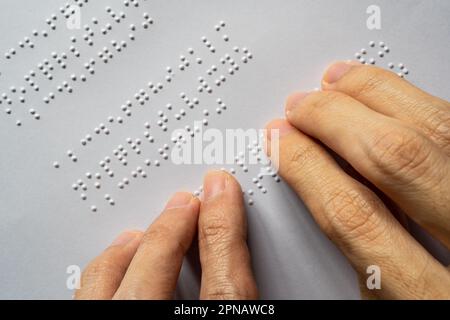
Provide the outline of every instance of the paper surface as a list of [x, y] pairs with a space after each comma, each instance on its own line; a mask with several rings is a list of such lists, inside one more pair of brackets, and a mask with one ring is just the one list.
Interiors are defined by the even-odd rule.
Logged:
[[[389, 63], [404, 64], [409, 71], [407, 78], [425, 90], [450, 100], [449, 27], [450, 2], [446, 1], [376, 1], [382, 13], [382, 30], [368, 30], [366, 9], [373, 1], [271, 1], [265, 0], [215, 1], [132, 1], [88, 0], [80, 9], [81, 29], [71, 29], [64, 15], [65, 0], [2, 0], [0, 7], [0, 100], [0, 135], [1, 139], [0, 186], [0, 298], [71, 298], [73, 291], [67, 286], [68, 266], [84, 267], [124, 229], [144, 229], [159, 213], [170, 194], [177, 190], [198, 191], [205, 171], [210, 168], [233, 170], [253, 204], [248, 206], [249, 238], [255, 273], [262, 298], [284, 299], [321, 298], [359, 298], [359, 292], [355, 275], [343, 256], [319, 230], [307, 211], [286, 184], [266, 175], [261, 180], [265, 193], [252, 182], [262, 166], [249, 166], [247, 173], [237, 164], [211, 165], [176, 165], [160, 155], [172, 151], [171, 132], [186, 125], [220, 129], [260, 129], [272, 118], [283, 116], [283, 100], [292, 91], [319, 88], [322, 72], [331, 61], [354, 58], [356, 53], [366, 48], [367, 61], [376, 58], [376, 64], [387, 68]], [[180, 298], [196, 298], [199, 290], [197, 265], [186, 262], [177, 291]], [[380, 40], [391, 49], [382, 59], [377, 55]], [[127, 150], [126, 167], [118, 158], [120, 144]], [[199, 76], [209, 83], [201, 93]], [[375, 48], [369, 47], [369, 40], [377, 43]]]

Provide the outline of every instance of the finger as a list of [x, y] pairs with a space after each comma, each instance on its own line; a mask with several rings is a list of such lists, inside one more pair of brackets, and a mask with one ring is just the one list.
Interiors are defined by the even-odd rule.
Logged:
[[358, 101], [342, 93], [331, 91], [321, 91], [308, 94], [298, 94], [291, 96], [287, 103], [287, 117], [290, 123], [307, 134], [321, 141], [350, 163], [355, 169], [398, 204], [404, 211], [450, 248], [450, 192], [450, 168], [448, 157], [440, 151], [438, 147], [427, 138], [401, 122], [373, 111]]
[[450, 155], [450, 103], [429, 94], [414, 86], [394, 73], [377, 67], [345, 62], [338, 62], [329, 67], [324, 76], [322, 86], [324, 90], [335, 90], [346, 94], [356, 99], [374, 110], [383, 114], [406, 122], [416, 127]]
[[100, 300], [107, 299], [111, 299], [118, 288], [133, 257], [139, 245], [143, 233], [138, 231], [129, 231], [123, 233], [98, 257], [90, 263], [83, 273], [81, 279], [81, 287], [76, 291], [75, 298], [78, 299]]
[[148, 300], [171, 299], [173, 296], [179, 274], [184, 256], [191, 244], [197, 228], [198, 212], [200, 204], [198, 199], [193, 197], [190, 193], [176, 193], [170, 200], [163, 212], [144, 234], [140, 245], [114, 298], [117, 299], [144, 299]]
[[377, 291], [380, 297], [405, 299], [423, 297], [443, 297], [449, 294], [450, 278], [446, 270], [406, 232], [372, 191], [344, 173], [337, 164], [325, 150], [309, 137], [297, 130], [284, 120], [275, 120], [267, 126], [269, 132], [275, 129], [279, 130], [279, 173], [302, 199], [321, 228], [348, 258], [360, 276], [367, 276], [367, 266], [376, 265], [380, 267], [382, 274], [381, 290]]
[[247, 233], [247, 226], [241, 188], [237, 181], [230, 175], [222, 171], [215, 171], [207, 174], [204, 180], [204, 198], [201, 205], [199, 221], [199, 246], [202, 276], [200, 299], [256, 299], [258, 294], [251, 266], [250, 256], [246, 241]]

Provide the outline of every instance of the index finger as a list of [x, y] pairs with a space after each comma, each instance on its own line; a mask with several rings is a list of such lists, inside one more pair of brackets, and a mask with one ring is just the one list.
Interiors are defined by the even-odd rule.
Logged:
[[160, 216], [149, 228], [143, 236], [141, 244], [136, 253], [123, 279], [121, 284], [114, 297], [116, 299], [172, 299], [181, 267], [183, 259], [192, 242], [196, 231], [197, 225], [199, 205], [199, 200], [195, 198], [189, 193], [178, 193], [173, 196]]

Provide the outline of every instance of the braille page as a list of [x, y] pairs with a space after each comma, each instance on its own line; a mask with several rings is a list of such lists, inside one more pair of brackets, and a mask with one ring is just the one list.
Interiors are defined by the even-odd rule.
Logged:
[[[76, 275], [124, 229], [145, 229], [159, 213], [168, 197], [177, 190], [185, 190], [200, 195], [203, 174], [209, 169], [223, 169], [236, 176], [242, 185], [249, 221], [249, 240], [255, 274], [262, 298], [282, 299], [323, 298], [327, 299], [360, 298], [356, 276], [344, 257], [320, 231], [302, 203], [281, 179], [265, 156], [260, 131], [269, 120], [283, 116], [284, 99], [292, 91], [319, 88], [322, 72], [333, 60], [352, 59], [390, 69], [433, 94], [449, 99], [450, 5], [448, 1], [376, 1], [382, 25], [371, 25], [372, 1], [280, 1], [258, 0], [233, 1], [205, 0], [82, 0], [74, 1], [44, 0], [2, 0], [0, 4], [0, 138], [1, 150], [0, 173], [0, 298], [72, 298]], [[177, 292], [178, 298], [197, 298], [199, 290], [199, 267], [194, 248], [183, 265]], [[250, 138], [228, 159], [220, 154], [211, 162], [201, 155], [213, 138], [228, 146], [227, 132], [248, 131]], [[193, 141], [202, 142], [203, 148], [186, 159], [175, 157], [188, 145], [194, 145]]]

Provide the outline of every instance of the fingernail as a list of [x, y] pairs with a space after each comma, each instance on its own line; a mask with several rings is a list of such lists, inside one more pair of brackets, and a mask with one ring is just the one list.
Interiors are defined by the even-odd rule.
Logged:
[[212, 198], [216, 196], [225, 190], [227, 182], [228, 177], [226, 173], [221, 171], [214, 171], [210, 172], [205, 176], [203, 190], [204, 188], [204, 200], [207, 201]]
[[272, 121], [266, 125], [266, 137], [267, 141], [271, 141], [274, 137], [281, 137], [286, 135], [290, 133], [294, 128], [295, 127], [291, 126], [289, 122], [283, 119], [277, 119]]
[[353, 61], [349, 61], [345, 62], [341, 61], [342, 62], [337, 62], [328, 67], [322, 80], [323, 84], [327, 85], [332, 84], [336, 82], [342, 78], [351, 68], [357, 65], [359, 65], [359, 63]]
[[303, 100], [311, 93], [307, 92], [298, 92], [289, 96], [286, 102], [285, 110], [285, 114], [288, 116], [290, 112], [300, 104], [302, 100]]
[[184, 207], [190, 204], [191, 201], [193, 197], [192, 194], [185, 192], [179, 192], [175, 194], [174, 194], [171, 199], [167, 202], [166, 207], [166, 209], [170, 209]]
[[122, 233], [112, 242], [111, 246], [124, 245], [125, 245], [135, 239], [139, 232], [133, 231], [126, 231]]

